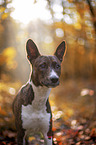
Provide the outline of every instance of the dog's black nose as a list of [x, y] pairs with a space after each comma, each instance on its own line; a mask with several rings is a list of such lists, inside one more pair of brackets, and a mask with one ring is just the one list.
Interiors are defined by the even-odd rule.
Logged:
[[53, 83], [57, 83], [59, 79], [57, 78], [51, 78], [51, 82]]

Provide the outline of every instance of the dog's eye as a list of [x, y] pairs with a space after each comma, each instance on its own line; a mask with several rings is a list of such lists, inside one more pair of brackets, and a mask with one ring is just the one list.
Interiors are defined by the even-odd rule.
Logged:
[[60, 65], [58, 63], [54, 62], [52, 63], [54, 64], [52, 64], [55, 69], [59, 69], [60, 67]]
[[59, 69], [61, 67], [59, 66], [61, 65], [57, 64], [56, 63], [55, 68]]
[[45, 63], [44, 63], [40, 65], [38, 66], [43, 69], [47, 67]]

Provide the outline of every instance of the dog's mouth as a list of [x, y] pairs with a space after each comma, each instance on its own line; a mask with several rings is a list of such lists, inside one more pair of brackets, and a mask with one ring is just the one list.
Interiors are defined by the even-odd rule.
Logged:
[[52, 81], [44, 82], [42, 80], [41, 85], [44, 86], [45, 86], [49, 88], [53, 88], [59, 85], [59, 78], [58, 81], [55, 81], [55, 79], [52, 83]]

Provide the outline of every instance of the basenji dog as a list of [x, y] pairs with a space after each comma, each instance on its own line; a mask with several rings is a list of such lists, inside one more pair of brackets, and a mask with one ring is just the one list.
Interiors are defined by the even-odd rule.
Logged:
[[57, 47], [56, 51], [53, 56], [44, 56], [40, 54], [36, 45], [31, 39], [29, 39], [26, 44], [27, 56], [30, 63], [32, 67], [32, 71], [28, 82], [23, 86], [21, 88], [18, 93], [13, 102], [13, 112], [15, 117], [15, 121], [17, 132], [17, 144], [20, 145], [28, 145], [28, 137], [29, 135], [33, 135], [38, 132], [41, 132], [44, 137], [44, 145], [52, 145], [52, 115], [50, 106], [48, 98], [51, 90], [51, 88], [56, 87], [58, 84], [59, 86], [59, 79], [61, 72], [61, 63], [63, 59], [63, 57], [65, 53], [65, 41], [64, 41]]

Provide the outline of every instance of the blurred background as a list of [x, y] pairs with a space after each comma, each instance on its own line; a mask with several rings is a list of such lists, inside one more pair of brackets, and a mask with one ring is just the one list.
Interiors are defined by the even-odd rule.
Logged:
[[[95, 123], [96, 115], [96, 0], [32, 0], [0, 0], [0, 124], [2, 140], [4, 140], [6, 135], [10, 138], [10, 133], [12, 137], [12, 134], [7, 129], [11, 128], [11, 131], [14, 127], [14, 121], [12, 112], [11, 107], [14, 97], [22, 85], [27, 82], [30, 72], [30, 65], [27, 59], [26, 54], [26, 41], [30, 38], [36, 43], [38, 47], [41, 54], [48, 55], [53, 55], [58, 45], [64, 40], [66, 41], [66, 45], [67, 51], [62, 63], [62, 71], [60, 81], [61, 82], [59, 86], [51, 91], [50, 98], [50, 102], [52, 107], [53, 115], [54, 127], [53, 129], [57, 134], [55, 134], [56, 138], [54, 140], [57, 144], [57, 142], [62, 144], [61, 139], [64, 140], [63, 136], [61, 132], [62, 128], [66, 125], [76, 129], [81, 126], [81, 130], [84, 129], [84, 125], [90, 123], [91, 128], [95, 129], [95, 136], [96, 134], [96, 121]], [[58, 135], [57, 131], [57, 128], [61, 129]], [[59, 135], [59, 139], [56, 141], [56, 139]], [[92, 130], [89, 132], [93, 134]], [[32, 141], [35, 138], [31, 138]]]

